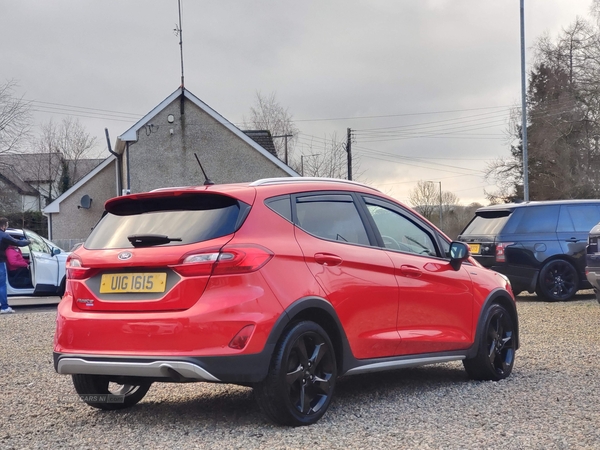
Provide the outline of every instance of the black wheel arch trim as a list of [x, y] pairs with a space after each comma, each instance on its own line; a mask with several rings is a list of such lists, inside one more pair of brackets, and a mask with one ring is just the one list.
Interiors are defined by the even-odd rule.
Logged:
[[[286, 328], [290, 323], [302, 320], [310, 320], [316, 322], [326, 330], [334, 345], [339, 374], [343, 373], [349, 369], [348, 365], [354, 358], [343, 327], [335, 310], [329, 301], [321, 297], [314, 296], [310, 296], [299, 299], [286, 308], [284, 312], [275, 323], [266, 344], [274, 348]], [[316, 316], [319, 311], [323, 313]]]
[[479, 312], [476, 333], [472, 347], [467, 351], [467, 358], [472, 358], [477, 355], [480, 337], [484, 330], [483, 316], [492, 304], [498, 304], [504, 307], [511, 316], [515, 329], [515, 350], [519, 349], [519, 331], [518, 316], [515, 302], [510, 294], [505, 289], [497, 288], [490, 293], [484, 302]]

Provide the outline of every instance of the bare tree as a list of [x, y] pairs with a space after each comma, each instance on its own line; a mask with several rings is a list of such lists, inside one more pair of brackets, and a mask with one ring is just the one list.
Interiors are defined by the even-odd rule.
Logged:
[[[456, 235], [465, 224], [467, 220], [464, 211], [465, 207], [460, 205], [460, 199], [453, 193], [449, 191], [444, 191], [440, 192], [438, 184], [428, 181], [421, 180], [409, 194], [409, 201], [417, 211], [433, 223], [449, 234]], [[443, 222], [440, 225], [440, 207], [442, 212]]]
[[97, 158], [99, 154], [95, 147], [97, 139], [95, 136], [91, 136], [81, 124], [78, 119], [74, 119], [70, 117], [65, 117], [58, 129], [58, 149], [70, 166], [70, 173], [73, 180], [79, 179], [81, 174], [78, 173], [78, 164], [81, 159], [88, 158]]
[[29, 135], [31, 118], [30, 107], [30, 103], [24, 100], [23, 97], [14, 97], [13, 92], [17, 82], [10, 80], [0, 85], [0, 154], [15, 151], [26, 140]]
[[76, 118], [66, 117], [58, 124], [51, 120], [43, 124], [41, 128], [41, 133], [34, 145], [37, 152], [49, 155], [47, 161], [42, 158], [38, 161], [43, 166], [39, 168], [40, 173], [47, 173], [52, 181], [48, 186], [46, 195], [47, 199], [51, 200], [71, 187], [82, 176], [78, 172], [78, 165], [82, 159], [99, 157], [99, 153], [96, 147], [96, 137], [91, 136]]
[[414, 189], [409, 192], [409, 201], [417, 211], [418, 211], [426, 218], [432, 222], [434, 218], [434, 212], [439, 214], [440, 200], [440, 195], [437, 184], [427, 181], [422, 180], [417, 182], [417, 184]]
[[[245, 126], [249, 127], [253, 127], [258, 130], [269, 130], [274, 137], [274, 143], [278, 158], [284, 161], [286, 160], [286, 151], [285, 147], [287, 138], [287, 162], [291, 161], [295, 143], [297, 139], [298, 131], [287, 108], [283, 108], [277, 100], [275, 92], [265, 97], [261, 92], [256, 91], [256, 103], [251, 109], [251, 115], [249, 120], [244, 119]], [[275, 136], [287, 136], [292, 137], [284, 138], [278, 138]]]
[[299, 160], [292, 164], [292, 167], [303, 176], [312, 177], [346, 178], [347, 174], [345, 155], [345, 142], [339, 142], [334, 132], [329, 138], [323, 141], [313, 139], [305, 146], [303, 146]]
[[444, 231], [450, 238], [455, 239], [471, 220], [474, 216], [477, 209], [484, 205], [474, 202], [467, 206], [457, 205], [450, 209], [444, 216]]

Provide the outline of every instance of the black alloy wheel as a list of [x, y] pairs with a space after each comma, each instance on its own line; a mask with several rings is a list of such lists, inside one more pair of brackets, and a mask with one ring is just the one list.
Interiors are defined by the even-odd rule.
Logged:
[[111, 382], [109, 377], [99, 375], [77, 374], [72, 376], [73, 383], [77, 392], [82, 400], [90, 406], [100, 409], [107, 410], [115, 410], [128, 408], [138, 403], [147, 393], [152, 383], [141, 381], [137, 385], [121, 384]]
[[463, 361], [464, 367], [471, 378], [479, 380], [490, 380], [497, 381], [508, 377], [512, 371], [514, 363], [516, 346], [516, 340], [515, 329], [512, 318], [505, 308], [498, 304], [493, 304], [486, 313], [484, 317], [484, 326], [481, 333], [477, 355], [471, 359], [467, 359]]
[[573, 297], [578, 289], [578, 275], [576, 270], [571, 263], [565, 260], [558, 259], [549, 262], [543, 266], [539, 276], [537, 294], [542, 297], [550, 301], [564, 301]]
[[317, 324], [308, 320], [292, 325], [283, 335], [274, 353], [267, 378], [261, 383], [255, 386], [255, 393], [259, 405], [269, 419], [278, 424], [296, 426], [309, 425], [318, 421], [326, 411], [331, 401], [334, 390], [337, 370], [333, 346], [326, 332]]

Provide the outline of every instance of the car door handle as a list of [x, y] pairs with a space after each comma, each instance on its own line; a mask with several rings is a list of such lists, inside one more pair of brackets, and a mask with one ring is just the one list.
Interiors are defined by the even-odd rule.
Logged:
[[401, 273], [406, 276], [415, 278], [421, 276], [422, 272], [419, 268], [414, 266], [408, 265], [402, 265], [400, 268]]
[[564, 240], [567, 242], [574, 242], [572, 243], [578, 242], [584, 240], [582, 239], [578, 239], [574, 237]]
[[315, 261], [320, 264], [327, 266], [336, 266], [342, 263], [342, 258], [336, 255], [327, 253], [316, 253], [314, 256]]

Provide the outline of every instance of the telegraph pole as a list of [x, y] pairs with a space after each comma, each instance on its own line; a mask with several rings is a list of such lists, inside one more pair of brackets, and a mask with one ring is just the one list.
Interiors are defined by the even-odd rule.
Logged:
[[347, 141], [346, 145], [347, 157], [347, 167], [348, 165], [347, 173], [348, 171], [347, 178], [348, 180], [352, 180], [352, 165], [351, 144], [351, 129], [347, 127]]
[[524, 0], [520, 0], [520, 18], [521, 40], [521, 77], [522, 99], [522, 139], [523, 161], [523, 193], [525, 202], [529, 202], [529, 188], [528, 165], [527, 133], [527, 119], [526, 86], [526, 82], [525, 51], [524, 20]]

